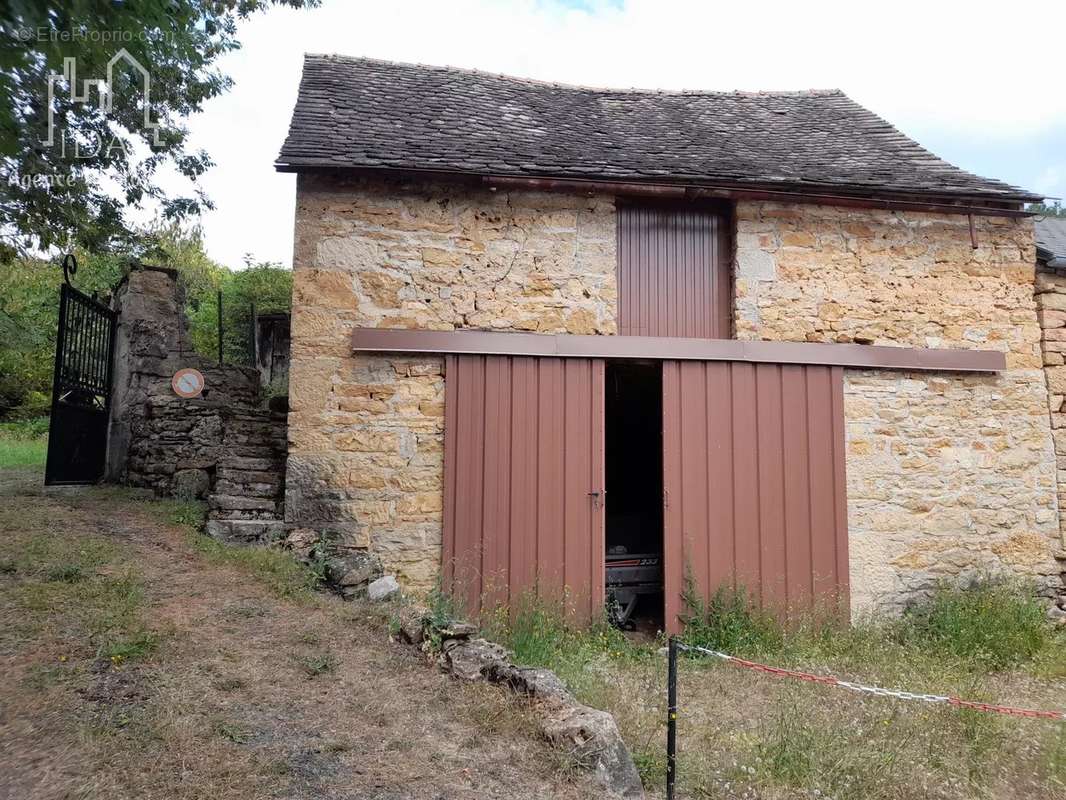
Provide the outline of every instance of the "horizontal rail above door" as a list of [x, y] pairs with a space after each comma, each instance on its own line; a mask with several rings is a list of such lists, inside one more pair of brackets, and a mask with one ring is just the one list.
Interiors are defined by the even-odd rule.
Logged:
[[352, 335], [353, 351], [533, 356], [618, 359], [656, 359], [840, 366], [849, 368], [992, 373], [1006, 369], [1006, 355], [1000, 351], [895, 347], [854, 344], [782, 342], [635, 336], [611, 336], [521, 333], [471, 330], [446, 331], [357, 328]]

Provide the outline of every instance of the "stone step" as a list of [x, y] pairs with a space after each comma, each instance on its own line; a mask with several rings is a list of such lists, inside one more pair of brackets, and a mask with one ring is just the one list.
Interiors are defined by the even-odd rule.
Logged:
[[278, 463], [275, 459], [269, 458], [232, 456], [234, 457], [224, 457], [220, 466], [226, 468], [231, 469], [257, 471], [275, 471], [278, 467]]
[[267, 544], [279, 540], [285, 536], [285, 522], [277, 520], [221, 520], [213, 519], [206, 522], [205, 531], [207, 535], [220, 540], [243, 544], [256, 543]]
[[284, 477], [284, 469], [279, 465], [276, 469], [268, 470], [251, 470], [237, 469], [226, 466], [224, 461], [217, 470], [217, 477], [219, 481], [229, 481], [243, 483], [271, 483], [279, 486]]
[[277, 504], [275, 500], [266, 498], [219, 494], [212, 494], [209, 498], [209, 508], [224, 511], [259, 511], [275, 513], [277, 509]]
[[269, 445], [260, 445], [236, 444], [226, 443], [225, 448], [226, 452], [223, 456], [223, 461], [229, 457], [254, 458], [265, 458], [272, 459], [276, 457], [276, 452], [275, 448]]
[[217, 494], [235, 496], [280, 499], [282, 491], [279, 481], [267, 483], [247, 482], [234, 482], [227, 480], [217, 480], [214, 490]]
[[280, 521], [284, 519], [283, 511], [272, 512], [268, 511], [242, 510], [214, 510], [208, 513], [208, 520], [231, 521]]

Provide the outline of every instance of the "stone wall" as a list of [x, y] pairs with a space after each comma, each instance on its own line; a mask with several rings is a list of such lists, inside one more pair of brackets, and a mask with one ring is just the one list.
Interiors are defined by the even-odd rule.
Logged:
[[370, 549], [413, 590], [431, 587], [439, 569], [442, 520], [443, 384], [442, 359], [352, 355], [349, 344], [353, 327], [483, 328], [548, 332], [607, 333], [615, 332], [615, 232], [612, 200], [543, 193], [498, 192], [463, 185], [329, 180], [302, 175], [298, 177], [289, 423], [290, 447], [286, 501], [287, 520], [292, 526], [326, 534], [346, 547]]
[[1041, 340], [1042, 354], [1049, 394], [1049, 409], [1057, 471], [1060, 537], [1066, 548], [1066, 274], [1059, 271], [1041, 271], [1036, 275], [1036, 307], [1041, 330]]
[[997, 349], [1006, 353], [1007, 371], [996, 375], [846, 371], [845, 383], [849, 544], [853, 609], [898, 609], [911, 594], [928, 589], [938, 578], [1004, 568], [1036, 577], [1049, 592], [1058, 586], [1056, 478], [1033, 286], [1035, 259], [1031, 221], [976, 216], [977, 249], [973, 249], [965, 216], [741, 203], [737, 211], [736, 326], [739, 338], [865, 343], [925, 347]]
[[[958, 216], [742, 202], [737, 210], [735, 327], [739, 338], [888, 344], [926, 347], [1000, 349], [1007, 354], [1008, 369], [1001, 375], [848, 371], [845, 390], [853, 607], [895, 609], [942, 577], [1005, 567], [1037, 578], [1049, 593], [1058, 586], [1055, 466], [1032, 283], [1035, 255], [1029, 221], [975, 217], [978, 249], [971, 246], [968, 219]], [[414, 590], [429, 588], [440, 566], [444, 378], [440, 358], [352, 355], [349, 344], [353, 327], [473, 328], [615, 334], [615, 220], [611, 198], [524, 192], [491, 192], [480, 186], [352, 180], [299, 176], [297, 200], [289, 463], [286, 508], [290, 525], [332, 537], [348, 547], [374, 552]]]
[[[210, 498], [212, 521], [208, 528], [215, 533], [234, 534], [234, 525], [219, 526], [218, 519], [256, 520], [256, 526], [236, 524], [244, 540], [260, 540], [282, 534], [280, 499], [283, 492], [285, 444], [285, 416], [273, 416], [260, 404], [257, 372], [253, 369], [228, 365], [221, 367], [193, 352], [184, 316], [184, 291], [175, 271], [142, 266], [131, 271], [116, 290], [114, 304], [118, 313], [114, 383], [108, 453], [109, 479], [134, 486], [147, 487], [163, 495]], [[170, 382], [177, 369], [193, 367], [205, 376], [205, 389], [200, 397], [188, 399], [176, 396]], [[255, 508], [229, 508], [234, 498]]]

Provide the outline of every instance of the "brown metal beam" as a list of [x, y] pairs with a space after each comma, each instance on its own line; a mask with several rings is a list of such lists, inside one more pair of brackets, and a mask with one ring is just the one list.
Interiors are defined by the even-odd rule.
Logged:
[[802, 191], [790, 191], [755, 189], [738, 186], [713, 186], [617, 182], [574, 179], [555, 179], [500, 176], [486, 176], [481, 179], [488, 185], [504, 189], [521, 189], [547, 191], [566, 191], [694, 200], [712, 198], [730, 200], [765, 201], [861, 208], [993, 216], [1024, 217], [1033, 215], [1019, 208], [881, 198]]
[[455, 331], [404, 330], [359, 328], [352, 335], [353, 351], [437, 353], [621, 359], [654, 359], [821, 365], [857, 368], [928, 371], [997, 372], [1006, 369], [1005, 354], [999, 351], [914, 348], [852, 344], [749, 341], [637, 336], [556, 335], [469, 330]]
[[702, 184], [679, 182], [656, 182], [492, 175], [427, 169], [363, 168], [326, 166], [291, 165], [275, 163], [276, 171], [359, 176], [384, 176], [413, 181], [437, 180], [486, 185], [491, 188], [573, 192], [577, 193], [687, 200], [710, 199], [760, 201], [937, 213], [972, 214], [983, 216], [1028, 217], [1035, 215], [1023, 208], [1027, 196], [983, 199], [967, 196], [909, 194], [874, 188], [848, 195], [846, 186], [838, 190], [820, 185], [800, 186], [787, 190], [758, 185], [730, 184]]

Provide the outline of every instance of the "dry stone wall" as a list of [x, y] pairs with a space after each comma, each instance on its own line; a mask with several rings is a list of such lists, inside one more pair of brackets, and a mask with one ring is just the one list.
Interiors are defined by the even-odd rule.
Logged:
[[[119, 326], [116, 333], [115, 378], [109, 441], [109, 479], [151, 489], [160, 494], [210, 499], [209, 532], [220, 537], [255, 542], [271, 540], [283, 535], [282, 506], [286, 444], [285, 414], [272, 414], [260, 403], [257, 371], [232, 365], [221, 366], [193, 352], [184, 317], [184, 290], [174, 270], [147, 267], [133, 269], [114, 293]], [[186, 366], [199, 370], [205, 376], [205, 389], [199, 398], [178, 398], [170, 385], [173, 374]]]
[[739, 338], [1002, 350], [1006, 354], [1007, 370], [996, 375], [846, 371], [845, 390], [849, 543], [853, 610], [896, 609], [940, 578], [1006, 569], [1035, 577], [1049, 594], [1060, 584], [1055, 553], [1059, 542], [1054, 459], [1033, 288], [1035, 257], [1031, 221], [995, 217], [975, 217], [978, 248], [973, 248], [966, 216], [751, 203], [737, 209], [736, 326]]
[[354, 327], [453, 329], [468, 328], [590, 334], [615, 332], [615, 235], [613, 202], [610, 198], [500, 191], [463, 185], [351, 180], [299, 175], [297, 200], [289, 430], [290, 440], [286, 497], [287, 522], [296, 529], [325, 534], [344, 548], [371, 550], [414, 591], [431, 588], [439, 570], [442, 520], [444, 378], [441, 358], [352, 355], [349, 341]]

